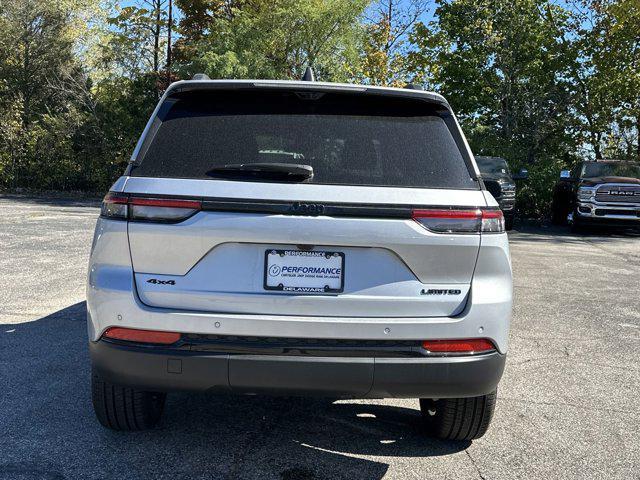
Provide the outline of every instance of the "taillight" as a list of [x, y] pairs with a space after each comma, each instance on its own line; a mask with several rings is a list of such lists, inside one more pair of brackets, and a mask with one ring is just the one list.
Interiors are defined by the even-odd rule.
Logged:
[[103, 199], [101, 210], [101, 215], [108, 218], [126, 219], [128, 215], [128, 205], [127, 207], [128, 197], [124, 195], [120, 195], [109, 192]]
[[420, 209], [412, 211], [412, 218], [417, 222], [430, 231], [437, 233], [500, 233], [505, 231], [503, 213], [499, 210], [471, 209]]
[[134, 197], [129, 199], [130, 211], [130, 219], [135, 220], [165, 222], [175, 222], [183, 220], [191, 216], [201, 209], [201, 202], [196, 200], [163, 199], [157, 198], [136, 198]]
[[174, 332], [168, 332], [125, 328], [119, 327], [111, 327], [104, 332], [103, 337], [108, 339], [128, 341], [140, 343], [167, 344], [166, 345], [175, 343], [180, 340], [182, 334]]
[[484, 233], [500, 233], [505, 232], [505, 223], [503, 213], [501, 210], [482, 210], [482, 220], [481, 231]]
[[491, 340], [479, 338], [477, 339], [442, 340], [428, 340], [423, 342], [422, 346], [428, 353], [462, 355], [471, 355], [491, 352], [497, 350]]
[[103, 217], [118, 219], [128, 219], [132, 221], [142, 221], [175, 223], [186, 219], [201, 210], [201, 202], [197, 200], [174, 199], [164, 198], [149, 198], [130, 196], [110, 192], [104, 198], [101, 211]]

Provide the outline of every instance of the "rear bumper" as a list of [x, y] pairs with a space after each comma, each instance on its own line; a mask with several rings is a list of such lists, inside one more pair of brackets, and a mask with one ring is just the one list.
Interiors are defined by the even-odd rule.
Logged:
[[131, 347], [100, 341], [89, 343], [93, 367], [110, 382], [148, 390], [165, 391], [204, 391], [251, 394], [304, 395], [355, 398], [437, 398], [478, 396], [491, 392], [496, 388], [504, 369], [506, 356], [498, 353], [464, 357], [387, 358], [367, 357], [331, 357], [221, 354], [159, 349], [155, 347]]
[[[225, 336], [306, 338], [348, 340], [420, 341], [437, 339], [485, 338], [493, 342], [500, 353], [506, 353], [508, 348], [508, 336], [512, 305], [512, 286], [511, 269], [507, 234], [482, 234], [482, 246], [478, 252], [472, 281], [464, 309], [455, 316], [408, 316], [404, 314], [402, 300], [395, 301], [396, 310], [390, 315], [367, 316], [359, 312], [335, 312], [334, 316], [318, 315], [314, 309], [299, 315], [237, 313], [233, 311], [219, 311], [215, 302], [205, 306], [200, 311], [151, 307], [144, 304], [138, 296], [129, 248], [126, 222], [112, 220], [98, 219], [92, 250], [87, 281], [88, 335], [90, 341], [98, 341], [106, 329], [114, 326], [130, 328]], [[328, 306], [335, 298], [327, 297], [324, 301]]]

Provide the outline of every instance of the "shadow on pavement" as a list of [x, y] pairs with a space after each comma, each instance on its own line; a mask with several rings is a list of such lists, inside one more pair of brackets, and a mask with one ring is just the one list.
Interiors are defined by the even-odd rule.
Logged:
[[123, 433], [104, 430], [94, 418], [90, 400], [88, 351], [86, 346], [85, 305], [84, 301], [30, 323], [0, 325], [0, 439], [0, 479], [63, 478], [269, 478], [288, 480], [382, 478], [389, 466], [377, 457], [420, 457], [446, 455], [465, 449], [470, 444], [430, 440], [420, 430], [418, 410], [374, 404], [338, 403], [324, 399], [286, 398], [254, 396], [213, 396], [201, 394], [174, 394], [169, 397], [164, 419], [156, 430], [145, 432]]

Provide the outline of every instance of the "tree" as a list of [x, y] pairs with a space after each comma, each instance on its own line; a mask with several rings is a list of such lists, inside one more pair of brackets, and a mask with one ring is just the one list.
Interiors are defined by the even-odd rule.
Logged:
[[[637, 155], [637, 109], [632, 108], [637, 102], [637, 75], [640, 35], [638, 31], [640, 19], [638, 3], [624, 0], [583, 0], [574, 4], [569, 20], [562, 25], [555, 25], [558, 37], [562, 39], [562, 47], [575, 59], [571, 64], [571, 82], [574, 86], [572, 103], [577, 115], [577, 136], [585, 148], [580, 148], [584, 155], [597, 158], [631, 158]], [[555, 24], [554, 13], [547, 9], [548, 18]]]
[[167, 8], [168, 0], [139, 0], [139, 2], [120, 8], [118, 13], [109, 19], [109, 23], [113, 30], [102, 54], [104, 60], [120, 75], [128, 75], [132, 77], [151, 71], [158, 75], [164, 63], [165, 40], [164, 33], [167, 27]]
[[640, 160], [640, 3], [636, 0], [591, 0], [589, 4], [595, 13], [596, 21], [591, 35], [593, 39], [593, 64], [603, 86], [610, 94], [613, 101], [613, 122], [607, 136], [605, 149], [608, 156]]
[[67, 33], [69, 25], [68, 18], [64, 11], [55, 8], [54, 2], [42, 0], [31, 0], [24, 2], [17, 0], [3, 1], [1, 13], [2, 19], [0, 34], [0, 58], [0, 78], [4, 80], [7, 95], [3, 97], [7, 103], [18, 102], [22, 124], [26, 128], [42, 113], [48, 111], [59, 111], [64, 108], [64, 103], [52, 86], [74, 68], [73, 43]]
[[300, 78], [307, 64], [313, 66], [319, 78], [326, 80], [347, 80], [347, 66], [357, 63], [358, 39], [360, 31], [358, 20], [366, 5], [365, 0], [311, 0], [303, 2], [296, 0], [255, 0], [237, 8], [231, 8], [230, 14], [217, 18], [210, 27], [216, 33], [203, 38], [198, 42], [193, 60], [182, 72], [185, 77], [201, 70], [213, 78]]
[[217, 28], [234, 19], [235, 12], [243, 8], [247, 0], [176, 0], [176, 6], [181, 12], [181, 18], [178, 25], [178, 30], [180, 37], [176, 42], [174, 50], [177, 63], [182, 62], [184, 68], [188, 68], [187, 66], [195, 55], [199, 44], [206, 37], [217, 37], [220, 33]]
[[72, 173], [64, 168], [73, 152], [73, 131], [79, 124], [79, 111], [84, 107], [76, 103], [75, 87], [87, 81], [77, 61], [74, 51], [75, 17], [79, 5], [48, 0], [4, 0], [0, 9], [0, 99], [0, 142], [1, 182], [16, 186], [31, 184], [38, 186], [38, 180], [45, 179], [43, 186], [58, 174], [64, 176]]
[[398, 0], [378, 0], [371, 9], [364, 27], [365, 32], [361, 65], [360, 79], [377, 85], [390, 86], [402, 86], [409, 81], [417, 80], [409, 59], [411, 44], [409, 40], [409, 35], [420, 18], [427, 11], [429, 3], [425, 0], [411, 0], [405, 3]]
[[[460, 117], [474, 153], [504, 156], [514, 167], [527, 166], [531, 173], [530, 185], [548, 185], [541, 191], [530, 188], [522, 189], [522, 193], [536, 196], [527, 203], [543, 208], [550, 198], [550, 186], [559, 166], [571, 162], [576, 148], [576, 141], [572, 131], [576, 121], [572, 105], [572, 85], [570, 81], [570, 65], [575, 61], [572, 51], [562, 48], [562, 40], [558, 35], [558, 28], [564, 29], [569, 12], [547, 0], [438, 0], [437, 21], [429, 25], [418, 25], [412, 37], [426, 48], [413, 55], [413, 63], [427, 74], [435, 75], [430, 79], [448, 99]], [[553, 13], [553, 23], [548, 15], [549, 11]]]

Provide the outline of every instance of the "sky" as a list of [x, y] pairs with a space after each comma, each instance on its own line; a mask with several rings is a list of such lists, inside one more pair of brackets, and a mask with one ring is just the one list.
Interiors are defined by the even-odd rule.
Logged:
[[[419, 19], [422, 23], [427, 23], [434, 19], [434, 16], [437, 5], [435, 0], [423, 0], [426, 7]], [[577, 10], [576, 4], [576, 0], [551, 0], [556, 4], [561, 6], [571, 11]], [[136, 5], [141, 6], [144, 4], [144, 0], [116, 0], [116, 4], [121, 7], [134, 6]], [[400, 8], [407, 8], [421, 0], [399, 0], [399, 4]], [[174, 21], [179, 22], [181, 15], [180, 9], [174, 8], [173, 13]], [[365, 15], [373, 9], [377, 2], [372, 0], [370, 7], [366, 10]], [[178, 34], [174, 32], [174, 38], [179, 38]], [[168, 2], [168, 0], [163, 1]]]

